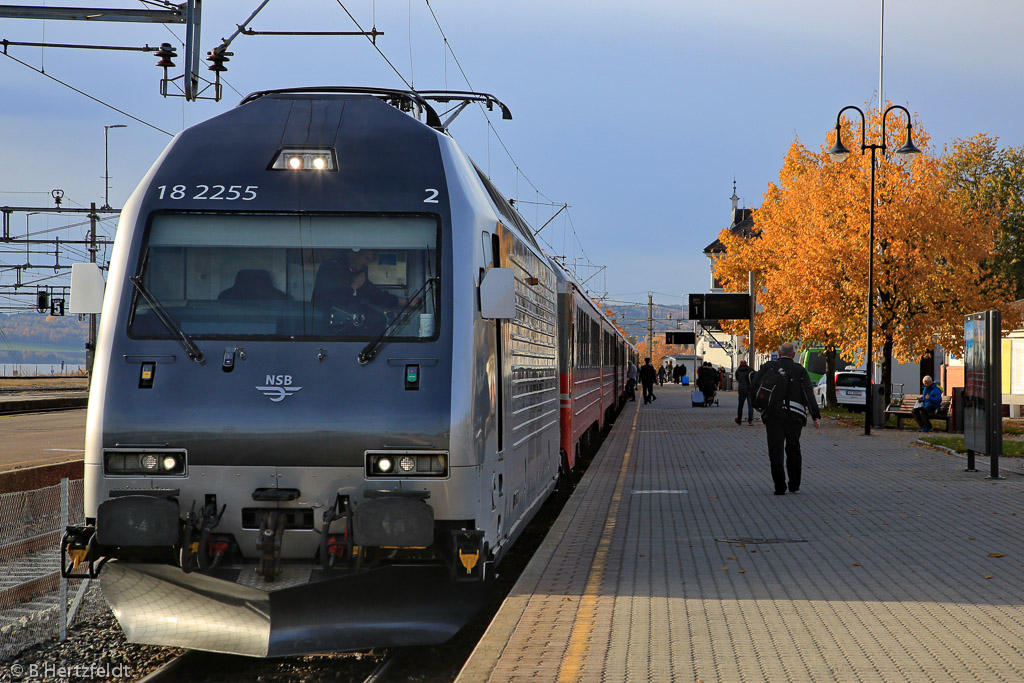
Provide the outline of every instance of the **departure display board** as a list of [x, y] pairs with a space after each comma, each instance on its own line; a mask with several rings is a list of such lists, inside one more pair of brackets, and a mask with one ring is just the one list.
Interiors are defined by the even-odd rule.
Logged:
[[741, 319], [748, 320], [750, 316], [750, 295], [744, 293], [712, 294], [689, 294], [689, 320], [732, 320]]
[[674, 344], [691, 345], [696, 344], [696, 336], [695, 332], [683, 332], [666, 332], [666, 344]]

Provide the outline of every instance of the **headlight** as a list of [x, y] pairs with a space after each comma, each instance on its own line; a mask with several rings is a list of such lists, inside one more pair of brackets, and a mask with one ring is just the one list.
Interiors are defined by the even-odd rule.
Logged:
[[184, 475], [186, 467], [186, 453], [182, 451], [162, 451], [116, 450], [110, 449], [103, 452], [104, 475], [142, 475], [153, 476]]
[[330, 148], [283, 148], [277, 152], [270, 166], [270, 170], [305, 171], [337, 171], [336, 155], [335, 150]]
[[400, 451], [396, 452], [366, 452], [366, 474], [370, 477], [420, 477], [443, 478], [448, 476], [447, 456], [445, 452]]

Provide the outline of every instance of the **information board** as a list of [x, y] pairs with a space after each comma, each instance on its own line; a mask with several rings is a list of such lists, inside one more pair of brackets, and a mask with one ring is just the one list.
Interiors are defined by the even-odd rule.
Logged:
[[689, 320], [732, 320], [739, 319], [750, 320], [750, 295], [743, 293], [732, 293], [728, 294], [688, 294], [688, 302]]
[[696, 336], [695, 332], [686, 332], [678, 331], [676, 332], [666, 332], [666, 344], [673, 344], [692, 345], [696, 344]]
[[1001, 323], [1000, 311], [991, 310], [984, 312], [971, 314], [965, 317], [965, 384], [963, 396], [964, 426], [964, 447], [968, 450], [969, 462], [968, 469], [973, 469], [973, 456], [975, 452], [991, 456], [993, 478], [998, 478], [998, 458], [1002, 450]]

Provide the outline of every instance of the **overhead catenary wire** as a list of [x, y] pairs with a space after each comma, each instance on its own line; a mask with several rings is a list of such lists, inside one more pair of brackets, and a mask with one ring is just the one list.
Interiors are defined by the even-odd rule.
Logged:
[[[535, 202], [516, 199], [517, 203], [521, 203], [538, 206], [557, 206], [565, 210], [569, 206], [563, 202], [554, 202], [549, 196], [542, 192], [522, 169], [500, 134], [495, 127], [482, 103], [476, 103], [484, 117], [487, 127], [487, 172], [490, 177], [490, 135], [493, 134], [512, 164], [516, 172], [516, 194], [519, 195], [518, 184], [520, 174], [534, 191], [538, 198]], [[469, 90], [476, 91], [444, 30], [438, 17], [430, 3], [430, 0], [423, 0], [442, 38], [445, 49], [446, 65], [447, 61], [447, 55], [450, 54]], [[597, 267], [585, 250], [576, 229], [570, 212], [566, 210], [566, 216], [575, 241], [588, 267]], [[541, 237], [541, 241], [548, 246], [552, 253], [559, 253], [557, 249], [546, 239]], [[447, 85], [447, 66], [445, 67], [445, 80]], [[541, 196], [545, 199], [547, 203], [538, 201]], [[539, 216], [535, 222], [540, 223]], [[563, 244], [562, 252], [566, 251]]]
[[[376, 43], [376, 42], [371, 36], [367, 35], [367, 39], [375, 49], [407, 87], [411, 90], [413, 90], [412, 84], [407, 80], [392, 62], [384, 53]], [[361, 25], [347, 8], [341, 0], [336, 0], [337, 3], [348, 16], [353, 23], [360, 31], [366, 33]]]
[[[542, 192], [522, 170], [491, 121], [482, 103], [476, 103], [484, 114], [488, 129], [492, 131], [516, 169], [537, 193], [542, 196], [550, 202], [554, 201]], [[463, 77], [469, 89], [474, 90], [468, 75], [454, 51], [429, 0], [424, 0], [427, 7], [443, 40], [445, 46]]]
[[169, 136], [173, 136], [173, 134], [159, 127], [129, 113], [119, 108], [81, 90], [17, 58], [3, 50], [0, 54], [27, 68], [40, 74], [103, 106], [119, 113], [135, 121], [162, 133]]

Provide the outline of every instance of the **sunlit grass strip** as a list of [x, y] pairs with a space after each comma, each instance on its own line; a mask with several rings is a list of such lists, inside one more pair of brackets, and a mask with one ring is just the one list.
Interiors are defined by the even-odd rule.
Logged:
[[[927, 443], [947, 448], [958, 453], [966, 453], [966, 449], [963, 444], [963, 436], [921, 436], [920, 440]], [[1024, 457], [1024, 442], [1015, 440], [1008, 440], [1004, 439], [1002, 455], [1008, 457]]]

